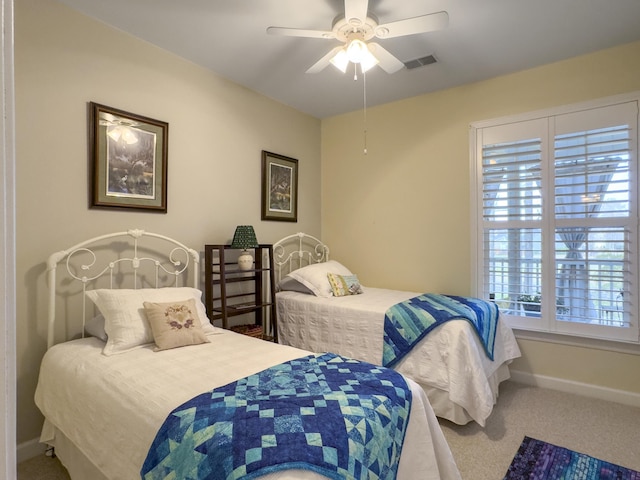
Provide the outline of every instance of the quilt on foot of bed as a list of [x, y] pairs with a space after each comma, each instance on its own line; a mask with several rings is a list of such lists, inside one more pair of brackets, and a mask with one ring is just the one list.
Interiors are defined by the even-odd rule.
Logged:
[[403, 377], [392, 370], [331, 354], [304, 357], [281, 364], [198, 396], [178, 407], [168, 416], [152, 444], [141, 472], [144, 479], [172, 478], [214, 479], [254, 478], [270, 472], [294, 468], [311, 470], [331, 478], [364, 478], [395, 479], [411, 405], [411, 391]]
[[496, 304], [475, 298], [425, 293], [394, 305], [385, 313], [384, 328], [383, 365], [389, 367], [394, 366], [426, 335], [435, 328], [448, 320], [463, 319], [469, 321], [477, 334], [489, 359], [493, 360], [493, 356], [499, 311]]

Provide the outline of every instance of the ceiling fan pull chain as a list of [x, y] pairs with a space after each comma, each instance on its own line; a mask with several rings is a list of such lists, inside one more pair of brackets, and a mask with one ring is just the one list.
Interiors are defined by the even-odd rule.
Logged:
[[363, 115], [364, 131], [363, 133], [364, 137], [363, 142], [364, 140], [364, 152], [363, 150], [364, 155], [367, 155], [367, 110], [366, 87], [366, 72], [363, 71], [362, 75], [363, 77]]

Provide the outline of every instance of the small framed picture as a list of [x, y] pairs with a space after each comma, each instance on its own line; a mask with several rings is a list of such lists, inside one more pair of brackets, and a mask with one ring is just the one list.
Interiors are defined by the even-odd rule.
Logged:
[[91, 208], [132, 209], [163, 213], [167, 213], [167, 157], [168, 123], [99, 104], [90, 102], [90, 143], [92, 150]]
[[262, 150], [262, 220], [268, 220], [297, 222], [298, 188], [298, 160]]

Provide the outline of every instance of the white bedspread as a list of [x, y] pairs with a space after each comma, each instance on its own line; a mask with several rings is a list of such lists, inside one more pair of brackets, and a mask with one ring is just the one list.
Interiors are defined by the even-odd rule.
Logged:
[[[211, 343], [157, 352], [151, 346], [108, 357], [101, 354], [103, 343], [93, 337], [57, 345], [47, 352], [43, 360], [35, 400], [46, 419], [41, 441], [50, 441], [55, 427], [65, 434], [107, 478], [118, 480], [138, 479], [141, 466], [158, 429], [172, 409], [196, 395], [285, 361], [304, 356], [308, 352], [217, 329], [219, 333], [209, 336]], [[413, 394], [411, 414], [398, 472], [398, 480], [461, 479], [454, 460], [423, 390], [413, 382], [409, 381]], [[313, 472], [297, 470], [264, 475], [264, 479], [301, 480], [325, 478]]]
[[[323, 298], [290, 291], [277, 292], [279, 343], [316, 352], [330, 351], [341, 355], [363, 360], [380, 365], [382, 363], [384, 322], [385, 312], [393, 305], [413, 297], [421, 293], [364, 287], [364, 294], [339, 297]], [[402, 360], [393, 368], [426, 387], [431, 387], [448, 392], [450, 401], [464, 408], [473, 419], [483, 427], [493, 408], [495, 398], [490, 379], [500, 366], [521, 355], [513, 331], [502, 322], [498, 324], [493, 362], [485, 355], [479, 339], [470, 323], [465, 320], [452, 320], [433, 330]]]

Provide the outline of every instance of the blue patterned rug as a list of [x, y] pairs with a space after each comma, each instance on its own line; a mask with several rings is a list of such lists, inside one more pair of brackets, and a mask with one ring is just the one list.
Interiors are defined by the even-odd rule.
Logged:
[[640, 480], [640, 472], [635, 471], [561, 447], [528, 437], [525, 437], [508, 470], [504, 480], [628, 480]]

